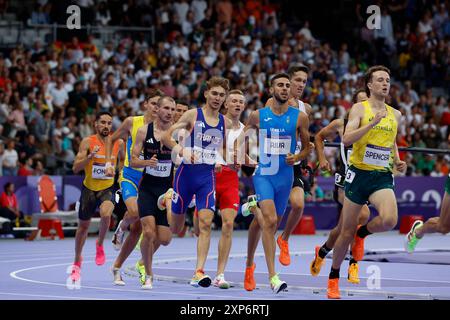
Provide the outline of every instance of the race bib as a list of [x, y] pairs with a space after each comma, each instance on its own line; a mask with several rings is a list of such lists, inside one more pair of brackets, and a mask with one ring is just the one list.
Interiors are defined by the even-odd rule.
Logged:
[[146, 174], [157, 177], [169, 177], [171, 173], [172, 168], [172, 164], [171, 160], [166, 160], [168, 161], [158, 161], [156, 167], [151, 167], [147, 166], [146, 169]]
[[195, 146], [193, 150], [198, 162], [205, 164], [211, 164], [211, 165], [216, 163], [217, 157], [218, 154], [216, 149], [204, 149], [200, 147]]
[[383, 167], [387, 167], [389, 166], [389, 162], [391, 150], [390, 148], [382, 147], [368, 144], [366, 147], [363, 160], [363, 163], [370, 165], [373, 165]]
[[93, 164], [92, 169], [92, 178], [94, 179], [109, 180], [114, 178], [115, 177], [106, 176], [106, 168], [104, 164]]
[[346, 176], [345, 181], [349, 183], [353, 183], [352, 182], [354, 179], [356, 174], [352, 170], [348, 169], [346, 173]]
[[264, 145], [264, 151], [266, 154], [279, 155], [286, 155], [290, 153], [291, 145], [291, 139], [290, 137], [288, 138], [265, 138]]
[[341, 183], [342, 179], [342, 175], [338, 173], [335, 173], [335, 183], [337, 184]]

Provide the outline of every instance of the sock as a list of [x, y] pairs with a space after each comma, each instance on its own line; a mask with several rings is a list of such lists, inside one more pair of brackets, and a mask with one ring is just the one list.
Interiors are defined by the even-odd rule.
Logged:
[[372, 234], [372, 233], [368, 231], [367, 226], [368, 225], [363, 225], [365, 226], [361, 226], [357, 231], [357, 236], [361, 238], [364, 238], [369, 235]]
[[325, 243], [320, 249], [318, 253], [319, 257], [323, 259], [324, 257], [325, 259], [326, 255], [333, 249], [328, 248]]
[[336, 269], [332, 268], [331, 269], [329, 276], [329, 279], [339, 279], [340, 277], [340, 269]]
[[357, 261], [353, 259], [355, 258], [352, 257], [349, 262], [349, 266], [353, 264], [357, 264]]
[[81, 268], [81, 262], [82, 264], [81, 260], [79, 261], [74, 263], [73, 265], [79, 267], [77, 268]]

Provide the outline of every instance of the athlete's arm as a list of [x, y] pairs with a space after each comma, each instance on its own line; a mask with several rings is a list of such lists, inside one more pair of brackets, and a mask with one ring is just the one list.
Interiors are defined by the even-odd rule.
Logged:
[[107, 164], [106, 169], [106, 176], [114, 176], [114, 166], [111, 162], [112, 151], [114, 143], [119, 139], [123, 139], [125, 142], [133, 125], [133, 121], [132, 117], [127, 117], [118, 129], [111, 135], [107, 137], [105, 145], [106, 155], [105, 154]]
[[83, 170], [98, 150], [96, 152], [95, 148], [92, 153], [89, 153], [89, 137], [85, 137], [80, 144], [79, 150], [74, 161], [74, 163], [72, 169], [74, 173], [78, 173]]
[[321, 170], [326, 170], [331, 171], [330, 166], [325, 156], [324, 151], [324, 140], [333, 140], [338, 132], [343, 128], [344, 122], [342, 119], [335, 119], [329, 124], [325, 127], [320, 130], [315, 136], [314, 141], [315, 139], [315, 145], [317, 157], [319, 162], [319, 166]]
[[118, 167], [119, 171], [123, 169], [125, 158], [125, 144], [123, 140], [121, 139], [119, 139], [119, 149], [118, 156], [119, 160], [117, 166], [118, 164]]
[[144, 126], [140, 128], [139, 128], [137, 132], [135, 140], [134, 145], [131, 152], [131, 166], [134, 168], [143, 168], [147, 166], [156, 166], [157, 162], [157, 159], [155, 154], [152, 158], [153, 159], [148, 160], [140, 159], [140, 155], [143, 148], [143, 144], [146, 136], [147, 134], [148, 126]]
[[297, 132], [302, 144], [302, 148], [301, 152], [293, 156], [294, 160], [294, 163], [304, 159], [310, 154], [311, 150], [310, 138], [309, 131], [309, 121], [308, 117], [305, 113], [301, 112], [299, 112], [299, 114], [297, 124]]
[[[249, 135], [248, 131], [253, 130], [259, 131], [259, 111], [255, 109], [250, 115], [244, 128], [241, 133], [237, 138], [234, 143], [234, 164], [241, 164], [243, 159], [246, 166], [254, 166], [256, 162], [250, 161], [249, 152], [250, 150], [248, 140]], [[244, 147], [244, 150], [241, 149]]]
[[312, 108], [310, 104], [306, 103], [304, 103], [305, 109], [308, 116], [308, 117], [310, 116], [312, 112]]
[[349, 120], [345, 129], [344, 137], [343, 138], [343, 142], [346, 147], [351, 145], [355, 142], [361, 139], [366, 133], [380, 122], [382, 118], [386, 116], [387, 112], [384, 110], [377, 112], [372, 120], [367, 124], [365, 126], [359, 127], [362, 120], [364, 116], [364, 107], [361, 103], [357, 103], [351, 107], [349, 116]]
[[185, 112], [177, 122], [170, 127], [168, 131], [161, 137], [161, 142], [168, 148], [176, 152], [181, 157], [183, 149], [181, 145], [175, 141], [172, 137], [173, 133], [182, 129], [186, 129], [187, 131], [191, 130], [197, 114], [197, 109], [193, 109]]

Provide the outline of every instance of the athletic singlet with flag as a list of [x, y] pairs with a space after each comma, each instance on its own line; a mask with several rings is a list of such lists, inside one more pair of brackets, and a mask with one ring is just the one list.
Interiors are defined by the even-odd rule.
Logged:
[[[204, 116], [202, 108], [197, 108], [197, 117], [194, 126], [187, 139], [185, 139], [184, 144], [185, 148], [190, 148], [197, 157], [197, 161], [195, 164], [198, 168], [211, 169], [215, 167], [216, 161], [220, 163], [222, 158], [219, 157], [223, 144], [225, 128], [225, 122], [223, 114], [219, 114], [219, 121], [216, 127], [209, 126]], [[183, 165], [192, 165], [185, 159], [183, 159]]]
[[255, 174], [266, 175], [260, 171], [264, 168], [268, 168], [272, 167], [274, 159], [273, 156], [278, 157], [278, 168], [277, 172], [270, 171], [274, 174], [287, 169], [292, 171], [292, 166], [288, 165], [285, 160], [288, 153], [294, 154], [297, 143], [297, 122], [299, 113], [299, 109], [290, 106], [286, 112], [280, 116], [273, 113], [269, 106], [259, 110], [259, 120], [260, 124], [259, 137], [259, 160], [258, 167]]
[[[382, 171], [392, 171], [393, 167], [394, 152], [394, 148], [397, 132], [397, 121], [395, 117], [394, 110], [391, 106], [385, 104], [387, 115], [376, 126], [372, 128], [359, 140], [354, 143], [352, 152], [350, 158], [350, 165], [352, 165], [359, 169], [371, 171], [375, 170]], [[368, 101], [363, 101], [362, 104], [364, 108], [364, 116], [359, 126], [366, 126], [375, 116]]]
[[[131, 165], [131, 160], [130, 160], [133, 147], [135, 143], [137, 132], [140, 127], [144, 126], [144, 116], [136, 116], [132, 117], [133, 122], [132, 124], [131, 133], [127, 139], [126, 148], [126, 152], [123, 171], [128, 173], [135, 174], [140, 174], [143, 172], [143, 168], [132, 168]], [[143, 155], [141, 153], [140, 158], [143, 159]]]
[[[98, 145], [100, 148], [94, 156], [89, 162], [85, 168], [85, 177], [83, 182], [84, 186], [93, 191], [97, 191], [104, 190], [110, 187], [114, 184], [114, 177], [110, 177], [105, 174], [106, 164], [106, 150], [105, 145], [96, 135], [88, 136], [89, 142], [89, 150], [91, 154], [93, 150]], [[112, 163], [116, 162], [119, 149], [119, 141], [116, 141], [114, 145], [111, 157]]]
[[168, 148], [155, 138], [154, 133], [154, 123], [149, 123], [148, 125], [147, 132], [143, 146], [145, 160], [150, 160], [156, 154], [158, 161], [156, 167], [145, 167], [141, 186], [150, 186], [155, 185], [160, 186], [164, 186], [168, 189], [172, 186], [173, 176], [173, 164], [171, 158], [171, 149]]

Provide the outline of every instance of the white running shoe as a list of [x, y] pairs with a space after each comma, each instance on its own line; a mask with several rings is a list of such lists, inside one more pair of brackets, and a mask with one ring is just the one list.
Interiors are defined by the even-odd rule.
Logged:
[[158, 209], [162, 211], [166, 209], [166, 201], [167, 199], [171, 199], [173, 194], [173, 190], [174, 189], [170, 188], [163, 194], [159, 196], [157, 203]]
[[113, 272], [114, 281], [114, 285], [119, 286], [125, 286], [125, 282], [123, 281], [120, 268], [114, 268], [114, 266], [111, 270], [112, 274]]
[[213, 286], [218, 287], [222, 289], [228, 289], [230, 288], [230, 284], [225, 280], [223, 272], [222, 274], [217, 275], [213, 281]]
[[121, 229], [121, 225], [123, 221], [124, 220], [121, 220], [118, 225], [113, 235], [112, 242], [114, 249], [118, 251], [121, 249], [123, 242], [125, 234], [125, 232]]
[[145, 280], [141, 287], [141, 289], [145, 290], [149, 290], [153, 289], [153, 284], [152, 286], [153, 281], [152, 276], [148, 275], [146, 275], [145, 278]]

